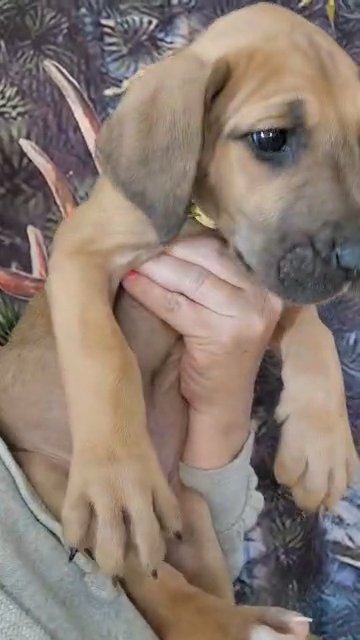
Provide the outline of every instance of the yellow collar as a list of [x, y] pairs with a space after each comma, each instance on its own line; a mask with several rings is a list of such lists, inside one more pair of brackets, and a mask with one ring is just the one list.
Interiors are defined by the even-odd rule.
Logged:
[[208, 228], [215, 229], [216, 229], [216, 224], [209, 217], [205, 215], [201, 209], [193, 202], [191, 204], [189, 216], [192, 218], [196, 219], [199, 223]]

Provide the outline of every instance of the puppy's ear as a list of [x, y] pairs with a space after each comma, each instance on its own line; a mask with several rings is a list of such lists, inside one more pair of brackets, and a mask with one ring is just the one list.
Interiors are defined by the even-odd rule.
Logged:
[[229, 66], [223, 59], [211, 65], [203, 61], [187, 49], [145, 69], [144, 74], [131, 82], [119, 106], [103, 127], [98, 137], [97, 148], [100, 165], [105, 175], [137, 206], [150, 218], [162, 242], [166, 242], [179, 232], [186, 217], [186, 210], [190, 200], [203, 140], [203, 122], [205, 113], [215, 95], [221, 91], [229, 75]]

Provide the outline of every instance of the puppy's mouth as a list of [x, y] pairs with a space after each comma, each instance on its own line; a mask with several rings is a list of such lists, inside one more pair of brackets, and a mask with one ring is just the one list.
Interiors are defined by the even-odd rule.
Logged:
[[[265, 287], [287, 302], [299, 305], [321, 303], [333, 298], [343, 292], [355, 281], [360, 282], [360, 272], [353, 269], [343, 269], [332, 250], [322, 256], [311, 239], [304, 239], [303, 241], [289, 246], [284, 250], [279, 252], [279, 243], [271, 243], [262, 249], [257, 256], [246, 257], [241, 249], [237, 247], [234, 249], [237, 257], [249, 273], [254, 275]], [[251, 258], [252, 264], [248, 263]]]
[[326, 256], [321, 256], [312, 242], [308, 241], [294, 246], [283, 255], [278, 262], [277, 275], [277, 280], [280, 294], [290, 301], [299, 304], [319, 303], [338, 295], [348, 284], [353, 274], [347, 270], [341, 269], [331, 253]]

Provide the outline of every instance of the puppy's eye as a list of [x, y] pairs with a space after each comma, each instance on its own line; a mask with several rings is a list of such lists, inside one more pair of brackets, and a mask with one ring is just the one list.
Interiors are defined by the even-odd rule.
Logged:
[[275, 128], [273, 129], [261, 130], [253, 132], [249, 135], [250, 141], [255, 150], [263, 154], [269, 154], [280, 153], [286, 150], [288, 138], [288, 130]]

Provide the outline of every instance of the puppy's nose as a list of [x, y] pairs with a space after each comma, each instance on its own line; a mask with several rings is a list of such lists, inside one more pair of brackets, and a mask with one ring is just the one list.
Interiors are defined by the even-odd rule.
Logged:
[[336, 247], [334, 252], [334, 256], [337, 266], [345, 270], [356, 271], [360, 271], [360, 244], [355, 244], [349, 243]]

